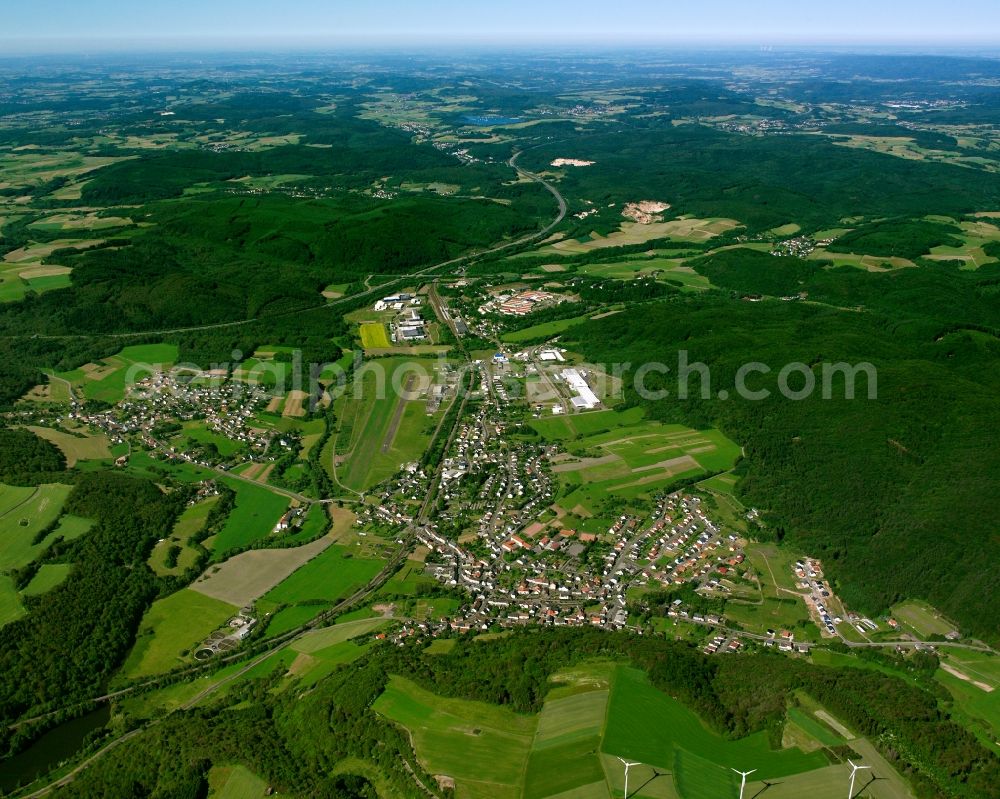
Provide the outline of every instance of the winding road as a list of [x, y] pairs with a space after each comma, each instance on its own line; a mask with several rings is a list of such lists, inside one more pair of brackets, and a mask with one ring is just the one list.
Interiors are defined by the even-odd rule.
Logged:
[[[273, 314], [262, 314], [251, 318], [193, 326], [103, 334], [64, 334], [56, 335], [28, 334], [2, 336], [7, 339], [81, 340], [108, 338], [126, 339], [240, 327], [264, 320], [288, 317], [320, 309], [328, 309], [385, 291], [395, 281], [371, 287], [369, 281], [378, 275], [371, 275], [365, 279], [366, 290], [344, 297], [331, 300], [325, 304], [285, 311]], [[429, 275], [439, 270], [535, 241], [546, 236], [563, 221], [567, 212], [567, 202], [554, 185], [540, 176], [517, 166], [516, 162], [523, 150], [514, 153], [507, 163], [519, 175], [535, 181], [547, 189], [557, 201], [557, 213], [553, 220], [540, 230], [515, 240], [502, 243], [483, 250], [475, 250], [414, 272], [401, 279], [409, 279]]]

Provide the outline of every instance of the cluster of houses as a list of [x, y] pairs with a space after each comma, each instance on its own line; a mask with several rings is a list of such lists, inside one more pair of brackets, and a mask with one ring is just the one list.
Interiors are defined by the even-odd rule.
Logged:
[[[164, 424], [198, 420], [209, 430], [218, 433], [235, 442], [245, 445], [251, 453], [263, 453], [269, 446], [273, 433], [254, 424], [254, 416], [269, 402], [270, 394], [262, 387], [233, 380], [221, 375], [206, 375], [206, 379], [190, 379], [190, 375], [182, 376], [170, 371], [162, 371], [146, 376], [130, 387], [124, 399], [113, 408], [97, 412], [73, 411], [68, 415], [78, 422], [88, 424], [106, 433], [113, 442], [123, 442], [130, 434], [139, 434], [143, 444], [151, 449], [162, 449], [169, 455], [180, 457], [187, 455], [155, 439], [155, 430]], [[194, 462], [210, 465], [207, 460], [186, 457]]]

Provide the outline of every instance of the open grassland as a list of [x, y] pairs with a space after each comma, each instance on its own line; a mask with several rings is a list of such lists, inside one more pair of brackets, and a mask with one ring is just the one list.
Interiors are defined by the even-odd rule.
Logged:
[[56, 445], [65, 455], [68, 467], [74, 467], [78, 461], [111, 459], [111, 453], [107, 436], [101, 433], [94, 433], [83, 430], [76, 431], [72, 433], [47, 427], [29, 426], [27, 429]]
[[330, 546], [333, 540], [332, 534], [310, 543], [290, 548], [252, 550], [235, 556], [220, 565], [211, 567], [190, 586], [193, 590], [235, 606], [242, 607], [248, 605], [277, 585], [299, 568]]
[[388, 620], [381, 617], [370, 618], [339, 622], [332, 626], [310, 631], [294, 642], [290, 647], [297, 652], [307, 654], [317, 654], [329, 648], [349, 641], [354, 638], [367, 635], [388, 624]]
[[34, 543], [36, 536], [59, 518], [63, 505], [71, 490], [70, 486], [59, 484], [46, 484], [33, 489], [24, 490], [4, 488], [5, 493], [0, 495], [0, 500], [6, 500], [6, 509], [0, 516], [0, 572], [23, 567], [40, 555], [58, 534], [58, 527], [41, 541]]
[[244, 449], [244, 445], [219, 433], [208, 428], [204, 422], [198, 421], [183, 422], [183, 430], [177, 435], [181, 439], [186, 439], [194, 445], [212, 445], [222, 457], [227, 458]]
[[682, 257], [656, 257], [654, 258], [636, 258], [624, 260], [580, 265], [577, 271], [583, 274], [614, 279], [627, 280], [649, 276], [660, 280], [679, 283], [683, 290], [703, 290], [711, 287], [710, 281], [704, 276], [697, 273], [690, 267], [684, 265]]
[[893, 607], [893, 614], [897, 621], [904, 625], [922, 638], [927, 638], [933, 635], [945, 635], [957, 629], [955, 625], [946, 619], [931, 606], [917, 600], [909, 600]]
[[724, 471], [732, 468], [740, 454], [740, 448], [715, 429], [697, 431], [682, 425], [669, 425], [643, 421], [633, 412], [604, 411], [528, 422], [544, 437], [562, 442], [568, 454], [552, 467], [564, 491], [558, 503], [565, 508], [583, 507], [593, 515], [608, 495], [628, 499], [655, 492], [668, 486], [679, 478]]
[[591, 317], [588, 313], [580, 316], [540, 323], [520, 330], [504, 333], [501, 337], [503, 341], [510, 343], [517, 343], [554, 337], [564, 332], [575, 325], [585, 322]]
[[744, 603], [731, 601], [726, 604], [725, 613], [726, 619], [741, 628], [761, 633], [769, 629], [781, 630], [794, 628], [799, 622], [806, 622], [810, 619], [806, 607], [802, 601], [789, 596], [778, 598], [765, 596], [759, 604], [751, 602]]
[[941, 662], [942, 667], [935, 673], [935, 678], [948, 689], [956, 705], [953, 713], [990, 748], [995, 747], [1000, 739], [1000, 657], [986, 653], [954, 650], [948, 652]]
[[399, 570], [385, 584], [380, 590], [379, 595], [394, 595], [415, 596], [430, 587], [438, 585], [437, 579], [424, 574], [424, 563], [416, 560], [407, 560]]
[[40, 595], [58, 586], [68, 577], [74, 565], [66, 563], [57, 563], [55, 564], [43, 564], [35, 575], [21, 593], [25, 596], [35, 596]]
[[0, 627], [24, 616], [26, 612], [21, 603], [19, 594], [16, 589], [12, 578], [0, 573]]
[[536, 726], [535, 718], [516, 714], [501, 707], [473, 701], [444, 698], [423, 690], [413, 682], [393, 676], [386, 690], [373, 706], [376, 712], [406, 727], [411, 733], [415, 749], [424, 767], [432, 773], [450, 775], [460, 787], [456, 796], [472, 799], [513, 799], [518, 796]]
[[231, 550], [244, 547], [269, 535], [288, 507], [288, 499], [269, 490], [244, 481], [226, 479], [226, 484], [236, 492], [235, 504], [228, 517], [221, 531], [211, 539], [211, 546], [218, 559]]
[[301, 604], [327, 602], [332, 603], [364, 585], [382, 569], [383, 562], [379, 560], [353, 557], [348, 549], [338, 544], [327, 548], [264, 595], [266, 601], [281, 604]]
[[288, 668], [288, 674], [296, 678], [298, 685], [309, 688], [341, 666], [353, 662], [367, 652], [372, 646], [372, 642], [358, 643], [351, 641], [344, 641], [324, 648], [312, 653], [299, 653]]
[[163, 673], [184, 664], [187, 656], [199, 643], [236, 613], [237, 607], [186, 588], [153, 603], [142, 619], [136, 641], [123, 668], [123, 675], [129, 678], [137, 678]]
[[281, 794], [274, 793], [267, 782], [256, 775], [242, 765], [233, 766], [213, 766], [209, 772], [208, 777], [209, 799], [265, 799], [265, 797], [274, 797], [280, 799]]
[[[150, 556], [148, 563], [157, 575], [174, 575], [182, 573], [194, 563], [198, 555], [198, 551], [188, 543], [191, 537], [202, 530], [211, 510], [219, 501], [220, 497], [212, 496], [186, 508], [175, 523], [170, 535], [157, 543]], [[166, 567], [166, 560], [169, 549], [175, 545], [180, 546], [181, 550], [177, 558], [177, 564], [172, 568]]]

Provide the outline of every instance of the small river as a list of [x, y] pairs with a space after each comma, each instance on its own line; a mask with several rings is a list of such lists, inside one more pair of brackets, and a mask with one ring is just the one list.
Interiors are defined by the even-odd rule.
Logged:
[[46, 732], [27, 749], [7, 760], [0, 760], [0, 793], [6, 793], [21, 785], [26, 784], [49, 771], [61, 762], [76, 753], [89, 733], [104, 726], [110, 718], [110, 707], [105, 704], [87, 714], [65, 722]]

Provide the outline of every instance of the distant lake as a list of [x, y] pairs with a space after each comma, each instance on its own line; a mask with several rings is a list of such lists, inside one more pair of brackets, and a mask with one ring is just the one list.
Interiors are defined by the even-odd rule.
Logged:
[[469, 124], [481, 126], [498, 125], [507, 125], [522, 122], [523, 118], [486, 115], [481, 116], [465, 116], [464, 121]]
[[46, 773], [63, 761], [75, 754], [89, 733], [104, 726], [110, 718], [110, 708], [106, 703], [87, 714], [65, 722], [42, 734], [29, 748], [6, 760], [0, 760], [0, 792], [6, 793], [23, 784], [27, 784]]

